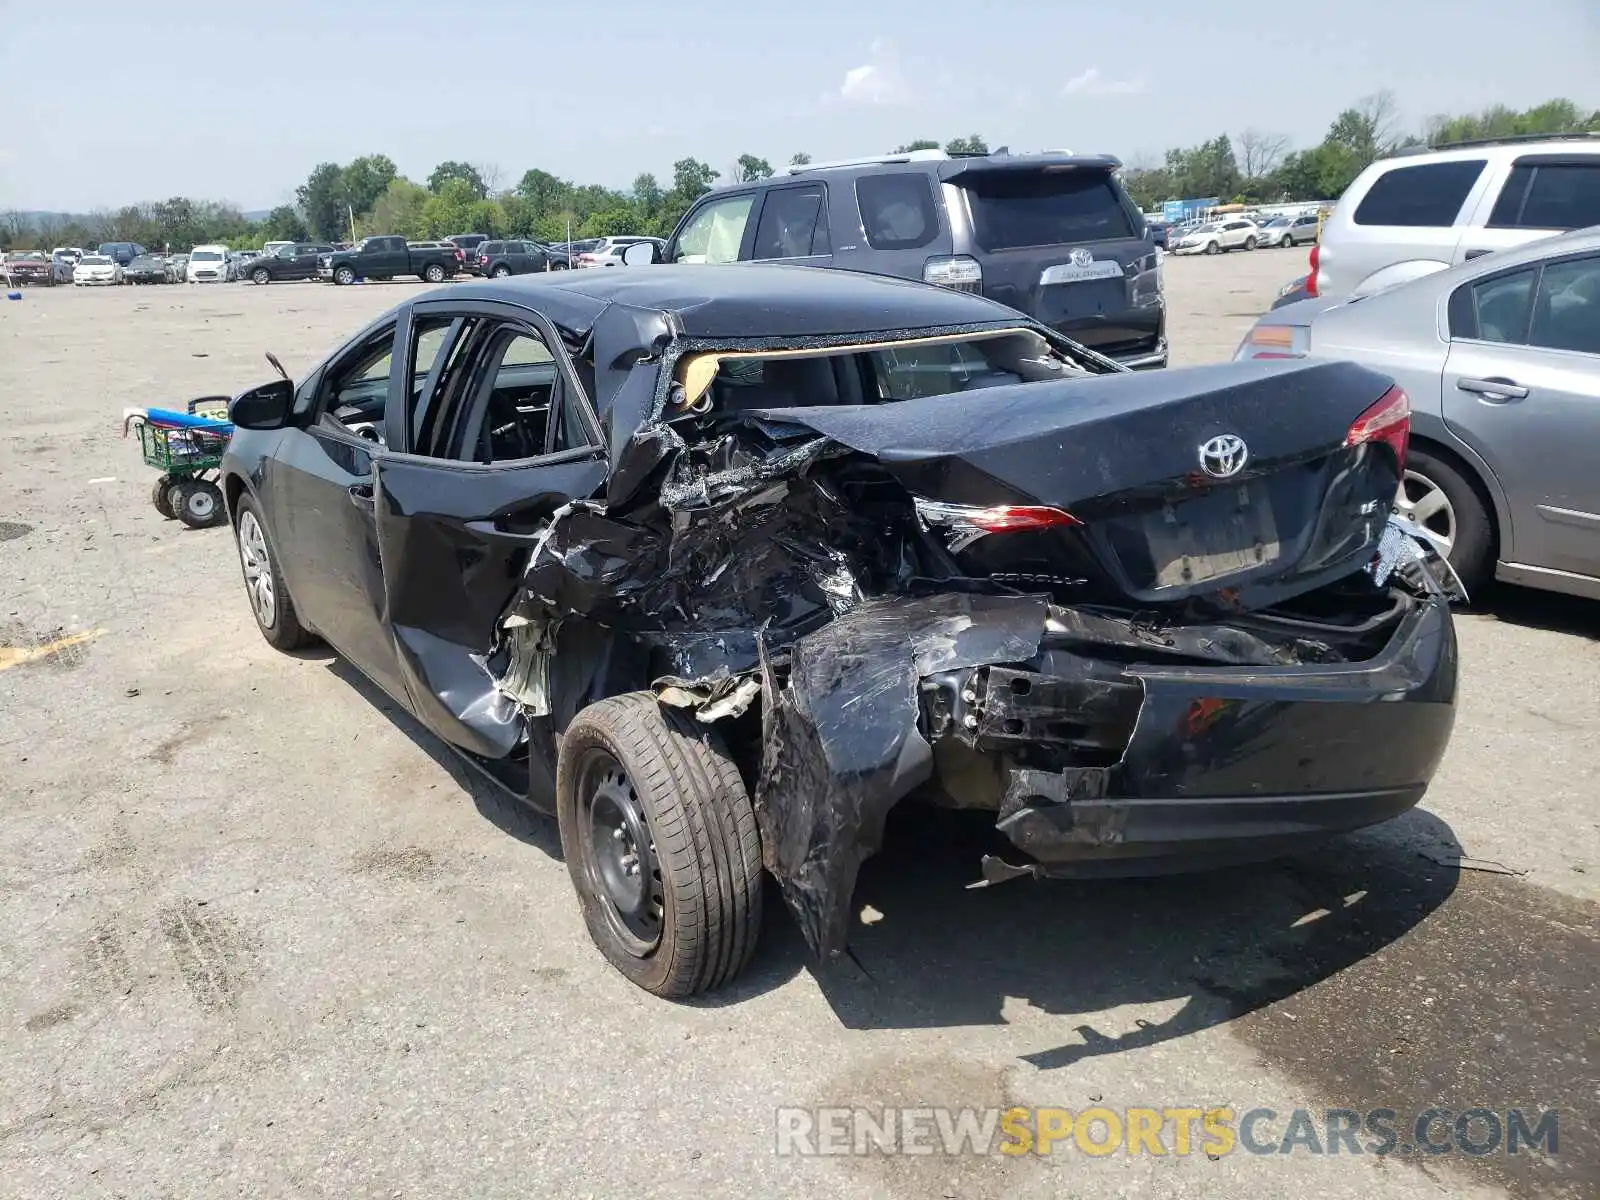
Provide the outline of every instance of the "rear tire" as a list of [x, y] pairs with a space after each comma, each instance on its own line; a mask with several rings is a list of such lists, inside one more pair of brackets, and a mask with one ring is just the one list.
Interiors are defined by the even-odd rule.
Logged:
[[509, 267], [504, 264], [500, 264], [493, 268], [490, 274], [492, 278], [504, 278], [510, 276], [512, 273]]
[[423, 277], [426, 282], [435, 284], [442, 283], [445, 278], [445, 272], [443, 267], [438, 264], [431, 264], [424, 268]]
[[760, 840], [752, 805], [738, 770], [716, 733], [684, 712], [663, 707], [651, 693], [630, 693], [593, 704], [578, 714], [561, 739], [557, 781], [557, 813], [564, 853], [590, 935], [611, 964], [640, 987], [661, 997], [680, 998], [725, 986], [743, 969], [752, 954], [761, 926], [762, 872]]
[[269, 283], [271, 279], [270, 272], [264, 268], [258, 268], [252, 272], [251, 277], [252, 281], [257, 285], [265, 285]]
[[173, 478], [166, 474], [162, 474], [156, 480], [152, 490], [152, 503], [158, 513], [164, 518], [170, 520], [176, 518], [176, 513], [170, 502], [170, 492], [174, 484]]
[[[1410, 479], [1402, 485], [1402, 490], [1417, 494], [1430, 485], [1441, 493], [1448, 505], [1452, 532], [1448, 560], [1471, 595], [1491, 580], [1494, 556], [1494, 526], [1487, 502], [1477, 487], [1451, 462], [1422, 449], [1413, 448], [1408, 451], [1405, 470]], [[1420, 523], [1439, 532], [1438, 522], [1425, 517]]]
[[[287, 652], [301, 648], [315, 641], [315, 636], [302, 625], [283, 581], [273, 552], [266, 539], [264, 522], [254, 497], [242, 492], [235, 506], [235, 538], [252, 613], [265, 640], [276, 649]], [[258, 588], [257, 581], [264, 575], [267, 581], [265, 594]]]

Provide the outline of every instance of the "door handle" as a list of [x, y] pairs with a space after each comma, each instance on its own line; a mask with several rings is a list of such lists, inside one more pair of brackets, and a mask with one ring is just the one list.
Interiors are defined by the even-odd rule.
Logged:
[[1492, 250], [1480, 248], [1466, 251], [1464, 256], [1464, 260], [1470, 260], [1490, 254]]
[[1493, 377], [1481, 379], [1463, 377], [1457, 379], [1456, 386], [1460, 390], [1477, 394], [1486, 401], [1492, 403], [1504, 403], [1511, 400], [1526, 398], [1530, 392], [1528, 388], [1503, 377]]
[[357, 483], [349, 486], [348, 493], [353, 504], [367, 512], [374, 511], [375, 501], [373, 486], [368, 483]]

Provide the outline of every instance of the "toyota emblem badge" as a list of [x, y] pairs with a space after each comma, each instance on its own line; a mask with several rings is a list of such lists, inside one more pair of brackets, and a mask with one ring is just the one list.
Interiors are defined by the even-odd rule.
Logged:
[[1239, 473], [1248, 462], [1248, 447], [1240, 437], [1230, 434], [1221, 434], [1206, 441], [1199, 448], [1200, 465], [1207, 475], [1217, 479], [1229, 478]]

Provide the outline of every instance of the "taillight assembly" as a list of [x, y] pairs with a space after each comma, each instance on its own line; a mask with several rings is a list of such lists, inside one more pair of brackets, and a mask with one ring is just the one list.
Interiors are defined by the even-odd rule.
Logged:
[[1309, 270], [1306, 282], [1306, 292], [1309, 297], [1319, 297], [1318, 282], [1318, 275], [1320, 259], [1320, 242], [1312, 246], [1308, 260]]
[[1380, 441], [1391, 447], [1395, 454], [1398, 468], [1403, 468], [1408, 444], [1411, 410], [1408, 396], [1399, 386], [1392, 386], [1380, 399], [1361, 414], [1351, 426], [1346, 436], [1344, 446], [1351, 447]]
[[968, 506], [915, 498], [916, 512], [925, 528], [941, 530], [945, 534], [947, 547], [954, 553], [991, 534], [1041, 530], [1082, 525], [1081, 521], [1066, 511], [1049, 506], [996, 506], [986, 507]]
[[477, 257], [477, 262], [481, 265], [487, 265], [489, 261], [488, 255], [484, 254]]

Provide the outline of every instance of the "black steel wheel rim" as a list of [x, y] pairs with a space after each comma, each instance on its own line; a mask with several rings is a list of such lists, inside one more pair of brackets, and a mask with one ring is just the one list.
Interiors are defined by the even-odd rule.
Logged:
[[577, 780], [577, 819], [586, 876], [591, 890], [619, 942], [633, 956], [645, 958], [660, 944], [664, 911], [664, 886], [651, 830], [636, 789], [619, 761], [606, 749], [594, 746], [584, 753]]

